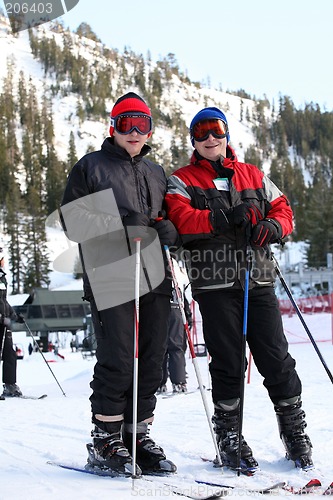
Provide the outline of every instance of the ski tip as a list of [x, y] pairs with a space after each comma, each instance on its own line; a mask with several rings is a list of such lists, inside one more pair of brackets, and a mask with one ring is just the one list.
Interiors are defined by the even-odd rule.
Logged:
[[333, 481], [326, 489], [322, 494], [323, 495], [327, 496], [332, 495], [333, 497]]
[[301, 495], [305, 494], [318, 493], [318, 489], [322, 486], [320, 479], [314, 478], [307, 482], [305, 486], [298, 488], [297, 488], [287, 485], [285, 489], [290, 492], [296, 495]]
[[321, 481], [319, 479], [315, 478], [316, 479], [311, 479], [306, 485], [306, 487], [310, 487], [313, 486], [318, 487], [322, 486]]

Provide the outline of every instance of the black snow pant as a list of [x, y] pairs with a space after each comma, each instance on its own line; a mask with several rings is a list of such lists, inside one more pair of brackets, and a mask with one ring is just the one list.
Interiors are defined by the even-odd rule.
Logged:
[[[97, 343], [96, 357], [97, 362], [94, 368], [93, 380], [90, 385], [93, 391], [90, 400], [93, 415], [98, 414], [118, 417], [128, 423], [132, 423], [133, 400], [134, 332], [134, 300], [121, 305], [97, 312], [95, 303], [91, 301], [92, 316]], [[154, 293], [148, 293], [140, 298], [139, 315], [138, 370], [138, 422], [152, 417], [156, 403], [155, 393], [160, 385], [162, 377], [162, 365], [166, 350], [168, 323], [168, 319], [170, 312], [170, 296]]]
[[[241, 373], [241, 350], [243, 335], [243, 314], [244, 290], [218, 290], [197, 294], [195, 298], [199, 304], [203, 322], [203, 333], [207, 348], [211, 357], [210, 370], [212, 381], [212, 395], [214, 403], [221, 401], [240, 397]], [[295, 361], [288, 352], [288, 344], [283, 329], [282, 320], [275, 292], [272, 287], [259, 287], [249, 290], [247, 333], [247, 343], [252, 353], [254, 362], [259, 372], [264, 378], [263, 383], [267, 390], [271, 400], [275, 405], [281, 400], [301, 394], [302, 385], [295, 369]]]
[[186, 383], [186, 365], [184, 347], [184, 338], [185, 334], [182, 316], [179, 307], [171, 307], [169, 322], [167, 350], [164, 360], [163, 367], [163, 376], [161, 384], [162, 385], [166, 384], [169, 375], [172, 383], [177, 384]]
[[0, 325], [0, 349], [3, 341], [3, 336], [5, 332], [5, 338], [4, 342], [3, 351], [1, 354], [2, 364], [2, 379], [3, 383], [8, 384], [15, 384], [16, 382], [17, 361], [17, 357], [16, 352], [13, 347], [12, 333], [11, 330], [6, 329], [5, 325]]

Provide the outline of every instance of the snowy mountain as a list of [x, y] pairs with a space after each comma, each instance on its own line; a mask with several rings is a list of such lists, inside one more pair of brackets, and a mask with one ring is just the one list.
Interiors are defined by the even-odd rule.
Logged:
[[[17, 92], [20, 72], [35, 86], [40, 103], [44, 94], [51, 95], [56, 142], [55, 147], [60, 159], [65, 160], [68, 152], [68, 143], [70, 131], [74, 132], [78, 158], [84, 155], [89, 147], [98, 150], [104, 138], [108, 134], [109, 120], [108, 115], [116, 98], [130, 90], [140, 92], [135, 83], [136, 70], [129, 57], [122, 56], [126, 62], [127, 81], [133, 81], [130, 85], [123, 87], [120, 93], [114, 90], [114, 99], [110, 98], [106, 103], [105, 114], [98, 120], [86, 120], [81, 124], [77, 112], [81, 97], [77, 94], [68, 91], [65, 95], [52, 95], [51, 87], [59, 86], [62, 90], [68, 85], [67, 81], [57, 82], [55, 77], [46, 72], [41, 62], [33, 56], [30, 46], [28, 30], [13, 36], [6, 17], [0, 17], [0, 89], [7, 74], [9, 62], [13, 73], [13, 84]], [[254, 123], [248, 122], [245, 116], [251, 116], [255, 105], [254, 101], [216, 90], [203, 88], [193, 83], [185, 83], [174, 73], [169, 83], [163, 87], [160, 112], [169, 117], [178, 109], [188, 126], [195, 113], [204, 106], [220, 106], [227, 114], [231, 135], [231, 143], [237, 150], [239, 158], [243, 159], [245, 151], [255, 140], [251, 129]], [[112, 88], [117, 89], [124, 70], [121, 66], [115, 50], [114, 61], [106, 58], [104, 54], [106, 49], [101, 43], [67, 32], [64, 39], [64, 32], [58, 24], [48, 23], [32, 31], [40, 39], [53, 39], [59, 47], [63, 47], [64, 41], [72, 40], [69, 51], [87, 61], [93, 73], [98, 68], [107, 68], [110, 74]], [[158, 127], [154, 131], [153, 142], [161, 147], [160, 156], [169, 155], [172, 136], [170, 129]], [[146, 76], [154, 70], [154, 63], [149, 62], [144, 70]], [[188, 137], [188, 146], [190, 151], [191, 147]], [[241, 122], [241, 114], [245, 119]]]

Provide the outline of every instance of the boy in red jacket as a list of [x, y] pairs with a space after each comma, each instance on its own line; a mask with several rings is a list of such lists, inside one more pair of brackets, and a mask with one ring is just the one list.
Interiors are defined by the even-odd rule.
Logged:
[[[248, 254], [251, 247], [251, 269], [249, 283], [247, 334], [247, 342], [276, 412], [280, 433], [288, 458], [295, 461], [296, 466], [306, 469], [312, 467], [310, 438], [303, 432], [306, 426], [301, 399], [301, 382], [295, 369], [295, 361], [288, 352], [288, 344], [284, 334], [279, 306], [274, 290], [275, 273], [273, 264], [268, 255], [269, 245], [290, 234], [293, 228], [293, 214], [288, 200], [266, 175], [255, 166], [239, 162], [229, 143], [230, 138], [227, 120], [223, 112], [216, 107], [209, 107], [197, 112], [190, 125], [191, 142], [195, 149], [190, 164], [174, 172], [169, 178], [166, 202], [169, 218], [175, 225], [183, 241], [184, 253], [193, 296], [199, 305], [203, 320], [204, 338], [211, 357], [212, 396], [215, 409], [213, 420], [222, 463], [236, 469], [238, 465], [239, 434], [243, 371], [242, 349], [244, 312], [244, 289]], [[259, 466], [242, 435], [240, 465], [242, 470], [252, 471]]]

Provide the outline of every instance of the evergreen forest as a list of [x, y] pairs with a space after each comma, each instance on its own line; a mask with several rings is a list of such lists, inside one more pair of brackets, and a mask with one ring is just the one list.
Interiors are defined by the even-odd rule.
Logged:
[[[180, 69], [173, 53], [152, 64], [149, 52], [144, 56], [125, 48], [123, 53], [104, 46], [97, 38], [87, 23], [82, 23], [74, 34], [58, 23], [52, 23], [53, 37], [37, 29], [29, 31], [29, 45], [34, 58], [42, 65], [44, 76], [52, 79], [52, 84], [46, 88], [41, 100], [33, 81], [21, 70], [18, 81], [14, 79], [15, 61], [8, 59], [6, 75], [2, 83], [0, 95], [0, 204], [0, 214], [3, 231], [9, 239], [12, 294], [30, 292], [34, 287], [48, 287], [50, 266], [46, 241], [45, 219], [58, 208], [69, 170], [77, 160], [74, 131], [69, 128], [66, 158], [60, 159], [56, 146], [53, 117], [53, 99], [75, 94], [77, 105], [75, 113], [81, 123], [87, 120], [107, 121], [110, 103], [131, 88], [135, 88], [151, 107], [155, 127], [170, 135], [171, 141], [167, 152], [161, 148], [161, 141], [152, 138], [152, 159], [162, 164], [167, 174], [188, 163], [190, 153], [188, 131], [180, 105], [171, 97], [175, 79], [182, 84], [187, 100], [191, 100], [193, 89], [200, 90], [202, 83], [192, 82]], [[297, 109], [289, 96], [280, 96], [279, 102], [271, 103], [266, 99], [257, 100], [242, 89], [228, 93], [238, 97], [241, 103], [239, 121], [249, 123], [255, 140], [245, 151], [245, 161], [262, 167], [269, 165], [269, 177], [288, 196], [295, 215], [295, 229], [292, 237], [294, 241], [305, 241], [309, 244], [307, 257], [308, 265], [317, 268], [326, 265], [327, 253], [333, 253], [333, 217], [331, 208], [333, 203], [333, 112], [320, 109], [319, 105], [311, 102]], [[77, 50], [77, 44], [85, 45], [94, 56], [94, 65]], [[246, 103], [251, 99], [254, 103], [250, 111]]]

